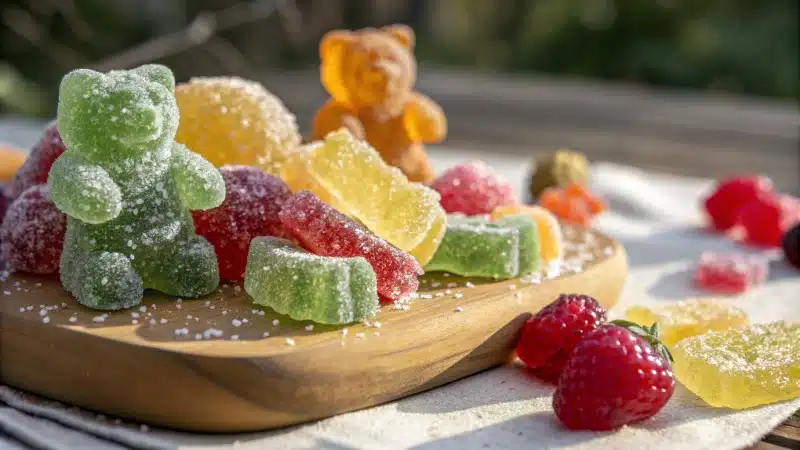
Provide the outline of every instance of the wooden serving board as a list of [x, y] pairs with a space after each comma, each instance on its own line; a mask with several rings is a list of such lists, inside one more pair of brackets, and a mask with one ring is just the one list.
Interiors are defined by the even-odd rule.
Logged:
[[625, 250], [610, 237], [565, 226], [567, 261], [560, 276], [553, 273], [500, 282], [485, 282], [441, 274], [424, 276], [419, 296], [406, 309], [384, 306], [372, 323], [337, 327], [295, 322], [268, 309], [253, 307], [240, 286], [223, 286], [218, 293], [206, 299], [181, 301], [157, 295], [147, 295], [142, 308], [104, 314], [78, 305], [56, 280], [14, 274], [0, 284], [0, 341], [2, 345], [0, 374], [4, 383], [54, 399], [125, 418], [178, 429], [221, 432], [248, 431], [285, 426], [372, 406], [430, 389], [510, 360], [520, 327], [529, 316], [564, 291], [594, 295], [607, 309], [615, 304], [627, 272]]

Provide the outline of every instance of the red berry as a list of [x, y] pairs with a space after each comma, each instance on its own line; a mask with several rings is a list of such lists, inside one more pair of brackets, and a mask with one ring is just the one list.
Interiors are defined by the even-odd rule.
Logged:
[[58, 210], [50, 199], [47, 185], [36, 185], [28, 189], [12, 202], [0, 227], [0, 260], [4, 261], [9, 269], [37, 274], [48, 274], [58, 272], [66, 228], [66, 216]]
[[243, 166], [225, 166], [220, 169], [226, 188], [226, 198], [219, 207], [209, 210], [192, 212], [196, 232], [206, 238], [214, 246], [218, 261], [221, 279], [235, 281], [243, 280], [250, 242], [256, 236], [268, 236], [289, 237], [278, 216], [283, 204], [291, 195], [291, 191], [283, 181], [256, 168]]
[[719, 182], [715, 190], [704, 202], [706, 210], [710, 218], [712, 226], [719, 231], [726, 231], [736, 225], [741, 208], [758, 197], [772, 192], [772, 183], [768, 178], [760, 176], [740, 176], [725, 179]]
[[615, 429], [623, 425], [642, 420], [653, 416], [666, 404], [672, 395], [675, 386], [667, 349], [657, 341], [655, 329], [647, 330], [631, 322], [618, 321], [614, 323], [603, 324], [589, 333], [573, 350], [559, 379], [559, 383], [553, 397], [553, 408], [560, 421], [569, 429], [598, 431]]
[[372, 233], [362, 226], [325, 203], [309, 191], [299, 191], [286, 201], [280, 215], [280, 219], [288, 231], [306, 248], [318, 255], [338, 257], [363, 257], [370, 263], [376, 275], [378, 293], [383, 297], [392, 301], [410, 296], [418, 287], [418, 275], [422, 274], [422, 269], [416, 259]]
[[554, 385], [558, 385], [558, 380], [566, 364], [570, 353], [563, 350], [559, 350], [546, 361], [543, 366], [531, 370], [532, 373], [538, 378], [546, 382]]
[[739, 219], [739, 225], [743, 228], [745, 241], [754, 245], [766, 247], [779, 247], [783, 233], [788, 228], [787, 223], [790, 219], [789, 215], [796, 212], [784, 210], [784, 204], [778, 197], [766, 196], [751, 201], [740, 210]]
[[55, 161], [65, 150], [64, 144], [56, 127], [56, 122], [51, 122], [45, 129], [43, 135], [32, 149], [20, 168], [17, 171], [10, 185], [10, 197], [14, 199], [21, 195], [25, 190], [32, 186], [47, 183], [49, 172], [51, 167]]
[[603, 307], [593, 298], [587, 295], [569, 294], [561, 294], [556, 300], [541, 310], [527, 321], [523, 327], [521, 337], [516, 350], [518, 356], [529, 368], [536, 369], [548, 366], [543, 372], [546, 378], [552, 378], [547, 372], [558, 374], [560, 370], [558, 353], [562, 351], [561, 360], [565, 359], [579, 341], [589, 332], [594, 329], [606, 320], [606, 313]]
[[480, 161], [472, 161], [454, 166], [443, 173], [434, 181], [431, 187], [441, 195], [440, 203], [446, 212], [473, 215], [489, 214], [498, 206], [518, 204], [518, 200], [514, 192], [513, 186], [503, 179], [486, 164]]

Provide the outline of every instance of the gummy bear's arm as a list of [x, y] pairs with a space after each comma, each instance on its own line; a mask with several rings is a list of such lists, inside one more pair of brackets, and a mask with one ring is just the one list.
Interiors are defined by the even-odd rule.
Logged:
[[356, 137], [360, 139], [365, 139], [365, 133], [363, 125], [359, 119], [344, 105], [331, 99], [318, 110], [313, 120], [312, 127], [312, 139], [317, 140], [324, 139], [327, 134], [343, 127], [347, 129]]
[[410, 97], [404, 108], [403, 115], [404, 127], [409, 137], [412, 142], [433, 143], [442, 141], [446, 137], [447, 131], [447, 123], [446, 118], [440, 106], [428, 97], [415, 91]]
[[120, 214], [122, 207], [122, 201], [120, 189], [103, 168], [76, 158], [65, 152], [55, 161], [49, 173], [48, 182], [51, 198], [59, 210], [68, 215], [87, 223], [98, 224], [112, 220]]
[[218, 169], [200, 155], [191, 151], [182, 144], [174, 143], [173, 149], [172, 172], [179, 196], [186, 208], [192, 210], [203, 210], [215, 208], [223, 202], [226, 194], [224, 181]]

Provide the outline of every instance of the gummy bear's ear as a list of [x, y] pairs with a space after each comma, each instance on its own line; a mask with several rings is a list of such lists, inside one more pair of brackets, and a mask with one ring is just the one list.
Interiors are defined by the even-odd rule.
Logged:
[[346, 30], [334, 30], [325, 34], [321, 39], [319, 48], [320, 54], [320, 58], [322, 59], [334, 53], [337, 49], [347, 45], [353, 40], [353, 33]]
[[167, 88], [170, 92], [174, 92], [175, 86], [175, 79], [172, 71], [167, 66], [156, 64], [149, 64], [138, 67], [132, 70], [132, 72], [153, 82], [158, 83]]
[[76, 69], [65, 75], [62, 79], [59, 90], [59, 98], [70, 98], [83, 93], [90, 91], [96, 84], [101, 82], [104, 74], [88, 69]]
[[408, 26], [400, 24], [396, 24], [381, 28], [382, 31], [390, 35], [408, 49], [413, 49], [415, 44], [415, 34], [412, 28]]

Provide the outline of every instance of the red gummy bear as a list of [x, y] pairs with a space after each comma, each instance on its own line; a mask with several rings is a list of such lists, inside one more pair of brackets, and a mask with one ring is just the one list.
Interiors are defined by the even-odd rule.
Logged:
[[754, 175], [738, 176], [721, 180], [717, 185], [713, 193], [705, 199], [704, 205], [713, 227], [719, 231], [727, 231], [737, 224], [741, 210], [744, 206], [762, 196], [767, 196], [771, 194], [773, 189], [771, 181], [766, 177]]
[[247, 166], [223, 166], [220, 170], [226, 186], [226, 198], [219, 207], [209, 210], [192, 212], [196, 233], [204, 237], [214, 246], [218, 261], [221, 279], [237, 282], [243, 279], [250, 242], [254, 237], [263, 236], [289, 237], [278, 216], [283, 204], [291, 195], [291, 191], [283, 181], [256, 168]]
[[406, 298], [418, 288], [419, 282], [417, 276], [424, 272], [416, 259], [376, 235], [325, 203], [309, 191], [298, 191], [284, 205], [279, 217], [284, 225], [304, 247], [319, 255], [339, 257], [364, 257], [371, 265], [376, 275], [378, 293], [386, 299], [395, 300]]
[[65, 150], [64, 144], [56, 127], [56, 122], [51, 122], [45, 129], [43, 134], [37, 143], [30, 151], [28, 156], [16, 173], [10, 185], [10, 197], [14, 199], [21, 195], [28, 187], [47, 183], [49, 172], [51, 167], [55, 161]]
[[66, 228], [66, 216], [58, 210], [50, 198], [47, 185], [37, 185], [29, 188], [11, 203], [0, 228], [0, 260], [5, 261], [7, 269], [38, 274], [49, 274], [58, 272]]
[[498, 206], [518, 204], [518, 200], [511, 185], [491, 169], [488, 165], [481, 161], [469, 161], [452, 167], [440, 175], [430, 186], [441, 195], [440, 203], [447, 213], [459, 213], [467, 215], [476, 215], [489, 214]]

